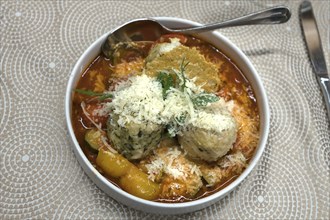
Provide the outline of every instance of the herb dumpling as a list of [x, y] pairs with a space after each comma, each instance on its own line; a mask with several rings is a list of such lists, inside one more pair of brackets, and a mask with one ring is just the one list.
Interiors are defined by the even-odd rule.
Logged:
[[211, 104], [202, 111], [198, 111], [195, 116], [187, 126], [179, 135], [179, 142], [184, 150], [185, 150], [190, 157], [200, 159], [211, 162], [217, 160], [226, 154], [232, 147], [236, 139], [238, 130], [236, 120], [231, 114], [224, 100], [220, 99], [219, 101]]
[[107, 124], [108, 128], [107, 135], [116, 149], [128, 159], [130, 160], [143, 158], [145, 156], [157, 146], [159, 142], [166, 123], [159, 115], [163, 111], [164, 107], [162, 92], [162, 88], [160, 83], [145, 75], [131, 77], [126, 81], [119, 84], [113, 93], [113, 101], [107, 104], [111, 111], [108, 123]]

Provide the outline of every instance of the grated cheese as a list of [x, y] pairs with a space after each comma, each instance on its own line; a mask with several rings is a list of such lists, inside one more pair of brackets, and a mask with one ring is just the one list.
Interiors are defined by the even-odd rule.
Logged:
[[169, 150], [166, 154], [166, 156], [170, 156], [169, 157], [174, 159], [179, 157], [182, 153], [181, 152], [178, 148], [169, 148]]
[[[167, 125], [169, 134], [173, 136], [177, 135], [182, 136], [179, 141], [183, 148], [190, 148], [193, 150], [188, 151], [193, 157], [200, 155], [199, 157], [206, 160], [215, 160], [227, 152], [232, 146], [233, 141], [236, 139], [236, 122], [228, 110], [230, 104], [226, 104], [223, 98], [202, 108], [195, 108], [192, 97], [204, 91], [204, 90], [194, 84], [194, 79], [185, 78], [180, 81], [182, 84], [180, 89], [171, 87], [167, 92], [166, 98], [163, 97], [163, 89], [161, 83], [155, 78], [142, 74], [143, 75], [132, 76], [126, 81], [118, 83], [112, 93], [113, 96], [112, 101], [106, 104], [116, 122], [113, 127], [119, 126], [126, 129], [119, 138], [114, 133], [110, 133], [111, 137], [118, 148], [132, 159], [137, 159], [146, 155], [148, 151], [155, 147], [157, 143], [153, 145], [142, 145], [143, 139], [137, 135], [141, 133], [144, 138], [150, 138], [152, 133], [159, 134]], [[182, 139], [185, 138], [192, 139], [188, 133], [193, 127], [193, 132], [202, 133], [198, 136], [205, 136], [202, 129], [213, 133], [208, 135], [213, 138], [213, 141], [220, 141], [214, 147], [209, 143], [205, 144], [197, 143], [198, 147]], [[174, 172], [171, 167], [164, 169], [172, 173], [175, 178], [179, 176], [181, 172], [175, 171]], [[119, 144], [122, 137], [127, 138], [127, 144]], [[133, 137], [133, 141], [130, 148], [126, 146]], [[178, 72], [176, 77], [184, 77], [183, 73]], [[171, 166], [174, 159], [171, 156], [169, 166]], [[149, 129], [153, 125], [154, 129]], [[190, 153], [195, 150], [196, 152]], [[215, 155], [209, 155], [210, 153]]]
[[148, 178], [153, 181], [154, 181], [157, 175], [162, 172], [164, 167], [164, 163], [162, 159], [158, 157], [150, 163], [145, 165], [148, 171]]
[[191, 110], [189, 106], [190, 106], [191, 101], [189, 97], [188, 98], [179, 90], [175, 88], [171, 88], [168, 93], [167, 97], [164, 101], [165, 108], [164, 109], [162, 113], [162, 116], [168, 120], [173, 120], [174, 117], [188, 113], [190, 113], [190, 115], [192, 115], [190, 110]]
[[241, 165], [246, 166], [246, 161], [247, 161], [243, 154], [239, 151], [237, 153], [228, 155], [226, 157], [229, 161], [230, 163], [229, 164], [225, 164], [224, 167], [229, 166], [236, 164], [240, 164]]
[[208, 130], [222, 131], [232, 127], [235, 122], [232, 116], [228, 115], [220, 114], [215, 114], [202, 111], [201, 111], [197, 113], [196, 117], [192, 118], [192, 122], [191, 120], [192, 125], [196, 127], [201, 128]]
[[99, 104], [102, 106], [102, 107], [94, 109], [92, 113], [92, 115], [97, 116], [105, 116], [109, 114], [110, 112], [110, 110], [104, 106], [106, 106], [106, 104], [104, 103]]
[[157, 124], [163, 124], [167, 122], [163, 119], [160, 115], [164, 108], [164, 103], [162, 93], [162, 89], [161, 84], [157, 81], [145, 75], [135, 76], [129, 78], [128, 80], [117, 85], [115, 90], [113, 93], [113, 98], [112, 102], [107, 103], [107, 107], [113, 110], [113, 113], [119, 115], [118, 124], [124, 128], [127, 123], [133, 122], [137, 124], [141, 124], [147, 121]]
[[180, 151], [178, 145], [173, 147], [166, 148], [165, 153], [161, 150], [154, 152], [155, 156], [149, 163], [145, 165], [148, 171], [148, 179], [154, 180], [157, 175], [163, 172], [174, 179], [178, 179], [185, 180], [189, 178], [189, 174], [192, 175], [202, 176], [201, 172], [198, 166], [185, 158], [184, 154]]
[[[157, 124], [166, 124], [181, 115], [185, 115], [186, 117], [185, 123], [179, 125], [184, 127], [187, 123], [199, 121], [196, 119], [198, 114], [193, 104], [190, 95], [194, 92], [202, 92], [203, 90], [195, 85], [192, 81], [187, 80], [186, 85], [187, 87], [184, 92], [172, 87], [168, 92], [167, 98], [163, 100], [161, 84], [153, 78], [143, 75], [130, 77], [127, 81], [120, 82], [112, 93], [113, 97], [112, 102], [106, 103], [107, 109], [98, 110], [95, 114], [103, 115], [109, 112], [109, 108], [114, 112], [112, 113], [119, 115], [118, 124], [123, 127], [130, 122], [140, 124], [148, 121]], [[204, 123], [204, 127], [210, 120], [215, 124], [214, 120], [204, 117], [208, 121]]]
[[184, 177], [184, 173], [185, 174], [182, 170], [182, 165], [181, 167], [178, 163], [179, 166], [178, 167], [166, 166], [164, 170], [165, 172], [166, 173], [172, 176], [173, 176], [174, 179], [178, 179], [180, 177]]

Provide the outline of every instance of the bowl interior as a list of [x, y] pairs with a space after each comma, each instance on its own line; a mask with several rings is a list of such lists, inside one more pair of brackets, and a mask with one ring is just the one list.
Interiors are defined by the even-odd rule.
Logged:
[[[148, 212], [164, 214], [180, 214], [198, 210], [208, 206], [219, 200], [244, 180], [256, 164], [265, 148], [269, 127], [269, 109], [266, 94], [257, 72], [249, 60], [244, 53], [225, 37], [217, 32], [208, 32], [196, 35], [196, 36], [210, 43], [221, 50], [225, 54], [240, 68], [253, 87], [257, 100], [260, 117], [260, 138], [258, 146], [253, 157], [248, 166], [238, 178], [226, 187], [218, 192], [209, 196], [194, 201], [182, 203], [163, 203], [148, 201], [131, 195], [115, 186], [111, 183], [96, 170], [86, 157], [79, 145], [74, 133], [71, 121], [72, 93], [81, 75], [93, 59], [100, 53], [102, 45], [109, 33], [105, 34], [95, 41], [83, 54], [79, 59], [73, 69], [67, 87], [65, 105], [66, 120], [69, 134], [73, 143], [73, 149], [80, 164], [88, 175], [95, 183], [100, 188], [109, 195], [118, 201], [137, 209]], [[199, 25], [198, 23], [183, 19], [164, 17], [156, 17], [160, 22], [169, 27], [180, 27], [194, 25]]]

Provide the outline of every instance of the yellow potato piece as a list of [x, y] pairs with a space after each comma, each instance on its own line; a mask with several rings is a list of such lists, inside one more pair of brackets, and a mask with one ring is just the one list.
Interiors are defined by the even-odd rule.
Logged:
[[147, 174], [138, 169], [135, 165], [130, 162], [120, 154], [110, 152], [103, 149], [100, 149], [96, 160], [96, 164], [108, 175], [115, 178], [119, 178], [119, 185], [122, 189], [131, 194], [144, 199], [149, 200], [153, 200], [157, 198], [160, 192], [160, 185], [148, 179]]
[[96, 164], [108, 175], [112, 177], [117, 178], [122, 176], [126, 174], [130, 168], [135, 166], [131, 163], [125, 158], [119, 154], [117, 154], [101, 149], [98, 154], [97, 158], [96, 159]]
[[126, 191], [131, 194], [144, 199], [149, 200], [153, 200], [157, 198], [160, 192], [160, 185], [149, 180], [147, 175], [136, 167], [131, 167], [131, 168], [127, 173], [127, 174], [120, 178], [120, 186]]

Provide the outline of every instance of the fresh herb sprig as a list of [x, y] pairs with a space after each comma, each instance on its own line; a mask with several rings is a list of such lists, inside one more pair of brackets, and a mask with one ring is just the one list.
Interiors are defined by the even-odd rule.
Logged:
[[100, 101], [102, 101], [106, 99], [114, 97], [111, 95], [113, 94], [107, 93], [98, 93], [91, 90], [75, 89], [74, 91], [81, 94], [91, 96], [97, 96]]
[[[185, 62], [185, 59], [183, 59], [178, 70], [173, 69], [172, 71], [168, 70], [165, 70], [158, 72], [157, 79], [162, 85], [163, 98], [166, 99], [170, 89], [173, 88], [179, 89], [183, 93], [188, 94], [189, 97], [195, 109], [206, 106], [211, 103], [218, 101], [219, 97], [214, 94], [210, 93], [202, 92], [197, 94], [190, 90], [187, 84], [189, 80], [185, 74], [186, 68], [189, 64], [189, 62]], [[168, 136], [173, 137], [179, 133], [183, 125], [185, 124], [188, 117], [187, 113], [184, 113], [174, 118], [175, 119], [170, 122], [166, 125], [167, 133]]]
[[182, 60], [181, 64], [180, 65], [180, 69], [179, 71], [175, 71], [176, 74], [179, 79], [180, 82], [179, 83], [181, 91], [184, 92], [184, 91], [186, 87], [186, 83], [187, 79], [185, 73], [186, 67], [188, 66], [189, 62], [189, 61], [185, 63], [185, 56]]
[[200, 107], [207, 106], [207, 104], [219, 101], [219, 97], [214, 94], [208, 93], [201, 93], [192, 98], [191, 99], [195, 107]]
[[[176, 84], [175, 82], [174, 75], [169, 72], [164, 70], [159, 72], [157, 76], [157, 80], [161, 83], [163, 90], [163, 95], [164, 99], [166, 99], [168, 92], [172, 86], [180, 89], [182, 92], [186, 92], [187, 87], [186, 83], [188, 79], [185, 74], [186, 67], [188, 66], [189, 62], [189, 61], [185, 62], [185, 58], [183, 58], [179, 68], [181, 70], [174, 70], [177, 79], [178, 79]], [[188, 93], [193, 104], [195, 108], [206, 106], [207, 106], [207, 104], [215, 102], [219, 100], [219, 97], [214, 94], [210, 93], [202, 92], [203, 93], [196, 94], [192, 94]]]
[[170, 90], [171, 87], [174, 87], [174, 78], [172, 74], [171, 74], [167, 71], [161, 71], [158, 73], [157, 80], [158, 81], [161, 83], [162, 87], [163, 98], [166, 99], [167, 95], [167, 91]]

